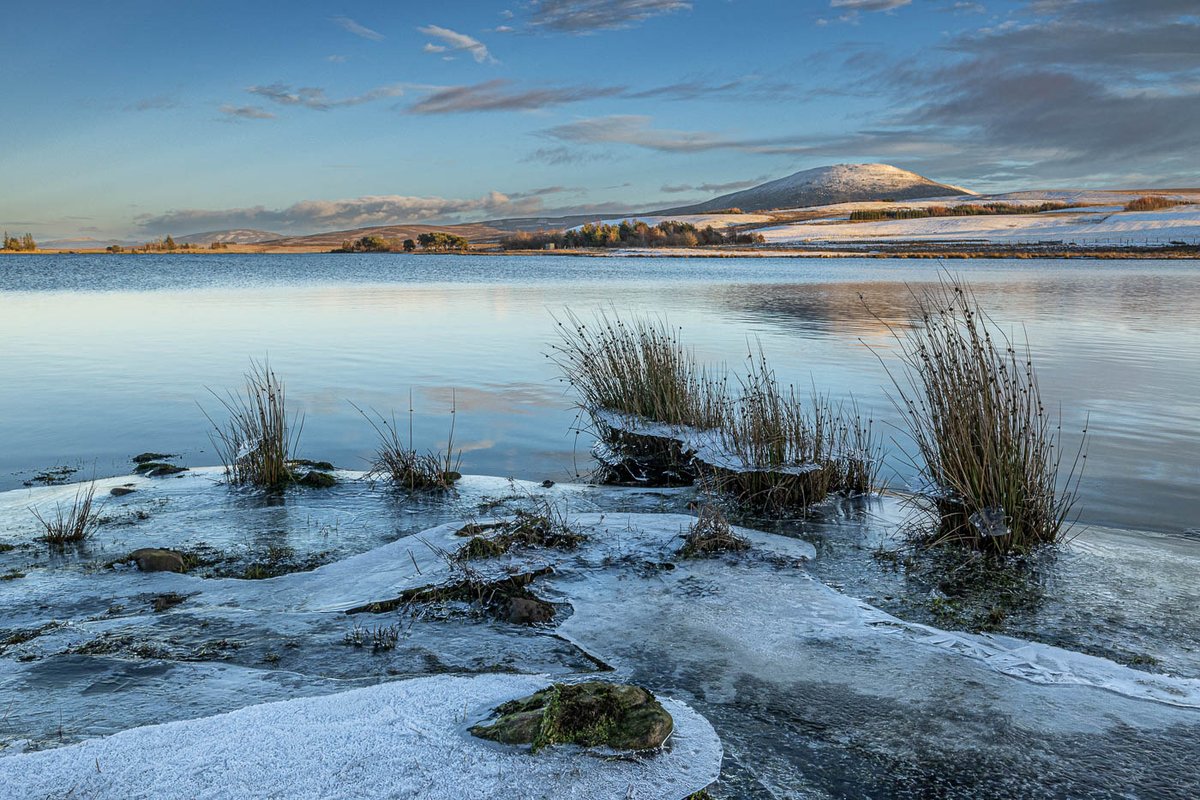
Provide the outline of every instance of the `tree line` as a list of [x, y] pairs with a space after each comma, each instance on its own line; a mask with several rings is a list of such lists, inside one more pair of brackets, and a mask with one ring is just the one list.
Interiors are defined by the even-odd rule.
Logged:
[[427, 232], [419, 235], [415, 240], [411, 238], [401, 240], [397, 238], [389, 238], [378, 235], [368, 235], [352, 241], [348, 239], [342, 243], [341, 247], [331, 251], [337, 253], [376, 252], [414, 252], [419, 245], [421, 249], [433, 252], [464, 251], [469, 249], [469, 242], [465, 237], [444, 232]]
[[6, 230], [3, 236], [3, 250], [18, 251], [35, 251], [37, 247], [36, 243], [31, 234], [26, 232], [23, 237], [10, 236]]
[[997, 202], [980, 204], [965, 204], [953, 206], [932, 206], [921, 208], [908, 208], [857, 210], [850, 213], [850, 221], [905, 220], [940, 217], [1034, 214], [1049, 211], [1057, 211], [1072, 207], [1068, 203], [1058, 202], [1049, 202], [1033, 205], [1022, 205]]
[[691, 223], [669, 220], [652, 225], [640, 220], [625, 220], [618, 224], [590, 223], [565, 231], [520, 231], [501, 240], [501, 248], [509, 250], [547, 249], [551, 247], [567, 249], [625, 247], [645, 248], [662, 247], [687, 247], [761, 243], [766, 240], [761, 234], [753, 233], [724, 232], [710, 225], [700, 228]]

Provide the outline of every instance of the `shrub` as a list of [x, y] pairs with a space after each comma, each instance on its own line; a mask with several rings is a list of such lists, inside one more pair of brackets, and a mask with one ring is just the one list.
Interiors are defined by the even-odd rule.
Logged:
[[265, 361], [252, 361], [250, 370], [245, 375], [245, 388], [241, 396], [230, 391], [224, 398], [209, 390], [225, 409], [229, 418], [224, 424], [217, 423], [204, 411], [213, 428], [210, 438], [230, 482], [267, 488], [281, 488], [295, 481], [290, 466], [302, 428], [302, 417], [288, 421], [283, 384]]
[[698, 558], [726, 552], [737, 552], [749, 549], [750, 543], [747, 539], [734, 533], [727, 519], [718, 506], [706, 504], [699, 508], [697, 519], [684, 537], [684, 543], [677, 554], [684, 558]]
[[56, 502], [54, 515], [45, 515], [35, 507], [29, 509], [44, 529], [44, 534], [38, 538], [49, 544], [59, 546], [84, 542], [92, 535], [100, 524], [100, 509], [93, 510], [95, 490], [94, 480], [85, 488], [81, 486], [77, 491], [71, 505], [66, 507]]
[[1064, 474], [1058, 436], [1061, 426], [1044, 408], [1027, 342], [1019, 348], [990, 321], [972, 293], [959, 283], [944, 278], [939, 287], [918, 298], [919, 323], [901, 337], [903, 372], [892, 376], [897, 394], [896, 404], [921, 457], [920, 472], [938, 516], [937, 528], [924, 537], [936, 542], [956, 542], [984, 551], [1019, 552], [1060, 539], [1068, 532], [1083, 462], [1087, 431], [1074, 460]]
[[931, 206], [920, 208], [874, 209], [853, 211], [850, 215], [850, 221], [870, 221], [916, 219], [938, 217], [1011, 215], [1032, 214], [1066, 209], [1073, 206], [1062, 202], [1048, 202], [1035, 205], [1021, 205], [997, 202], [978, 204], [969, 203], [952, 206]]
[[1143, 196], [1131, 201], [1125, 205], [1124, 211], [1149, 211], [1160, 210], [1181, 205], [1188, 204], [1184, 201], [1158, 196]]

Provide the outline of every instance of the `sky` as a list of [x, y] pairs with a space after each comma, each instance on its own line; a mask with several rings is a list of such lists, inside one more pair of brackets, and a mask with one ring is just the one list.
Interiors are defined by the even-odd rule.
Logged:
[[233, 228], [302, 233], [406, 222], [444, 222], [678, 206], [828, 163], [885, 162], [982, 192], [1058, 187], [1200, 187], [1200, 0], [443, 0], [439, 3], [281, 0], [178, 2], [115, 0], [106, 3], [8, 0], [0, 58], [0, 227], [44, 239], [80, 236], [134, 240]]

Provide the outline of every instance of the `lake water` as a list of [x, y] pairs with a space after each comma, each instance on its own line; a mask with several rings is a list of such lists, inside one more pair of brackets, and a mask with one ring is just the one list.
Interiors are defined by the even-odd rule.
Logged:
[[[407, 418], [411, 391], [417, 447], [444, 444], [453, 404], [464, 472], [559, 480], [589, 468], [589, 437], [576, 433], [576, 412], [547, 354], [556, 337], [553, 315], [570, 309], [585, 316], [598, 309], [661, 314], [680, 327], [700, 358], [739, 366], [751, 343], [758, 341], [783, 380], [856, 400], [884, 424], [892, 455], [883, 475], [899, 487], [912, 477], [898, 451], [905, 439], [885, 425], [898, 419], [885, 392], [892, 341], [883, 322], [903, 327], [911, 307], [911, 290], [938, 279], [936, 262], [864, 259], [619, 259], [615, 258], [187, 255], [122, 257], [66, 256], [0, 259], [0, 488], [13, 488], [48, 466], [67, 465], [102, 476], [127, 472], [129, 455], [148, 450], [181, 453], [190, 466], [214, 463], [203, 407], [218, 406], [209, 392], [237, 388], [250, 359], [266, 357], [285, 380], [291, 404], [304, 413], [303, 454], [358, 469], [373, 450], [373, 433], [350, 403]], [[1091, 444], [1082, 491], [1081, 519], [1087, 523], [1177, 534], [1196, 531], [1200, 512], [1200, 272], [1192, 262], [994, 260], [949, 263], [948, 268], [969, 281], [999, 324], [1030, 340], [1047, 401], [1061, 406], [1066, 445], [1090, 417]]]

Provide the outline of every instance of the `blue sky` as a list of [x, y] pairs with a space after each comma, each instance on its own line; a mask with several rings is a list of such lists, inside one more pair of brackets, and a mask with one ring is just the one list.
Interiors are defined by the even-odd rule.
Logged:
[[0, 61], [7, 107], [0, 120], [0, 226], [44, 238], [77, 235], [136, 239], [233, 227], [304, 232], [408, 221], [448, 221], [683, 204], [826, 163], [880, 160], [979, 190], [1061, 186], [1175, 186], [1200, 184], [1200, 22], [1196, 0], [452, 0], [437, 4], [354, 2], [126, 2], [8, 2]]

